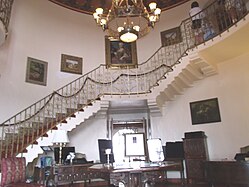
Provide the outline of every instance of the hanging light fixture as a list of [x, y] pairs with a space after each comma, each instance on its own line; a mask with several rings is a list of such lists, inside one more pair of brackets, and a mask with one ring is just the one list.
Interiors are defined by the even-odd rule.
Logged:
[[111, 7], [107, 13], [104, 13], [103, 8], [97, 8], [95, 13], [93, 15], [97, 25], [101, 26], [104, 31], [107, 31], [108, 35], [109, 36], [116, 39], [117, 38], [124, 42], [132, 42], [145, 35], [150, 31], [150, 28], [154, 28], [156, 22], [158, 22], [161, 14], [161, 9], [157, 7], [157, 3], [153, 2], [149, 4], [149, 12], [144, 5], [142, 0], [112, 0], [112, 4]]

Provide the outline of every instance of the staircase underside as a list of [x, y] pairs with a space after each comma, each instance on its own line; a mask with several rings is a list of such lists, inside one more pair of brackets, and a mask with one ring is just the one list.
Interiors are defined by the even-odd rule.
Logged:
[[211, 42], [209, 43], [213, 45], [209, 47], [201, 46], [199, 48], [199, 54], [210, 64], [216, 65], [217, 64], [225, 61], [229, 59], [232, 59], [241, 55], [249, 52], [249, 26], [248, 21], [249, 17], [248, 15], [236, 25], [232, 27], [227, 31], [220, 36], [216, 36], [218, 37], [213, 41], [209, 41]]

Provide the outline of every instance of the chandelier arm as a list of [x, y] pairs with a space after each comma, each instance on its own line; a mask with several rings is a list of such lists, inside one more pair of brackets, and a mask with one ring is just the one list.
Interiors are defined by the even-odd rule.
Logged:
[[[124, 0], [116, 0], [118, 1], [119, 1], [118, 7], [120, 7], [122, 4]], [[127, 3], [127, 0], [124, 1]], [[115, 0], [114, 0], [114, 1], [115, 1]]]
[[126, 0], [126, 8], [130, 7], [129, 6], [128, 0]]

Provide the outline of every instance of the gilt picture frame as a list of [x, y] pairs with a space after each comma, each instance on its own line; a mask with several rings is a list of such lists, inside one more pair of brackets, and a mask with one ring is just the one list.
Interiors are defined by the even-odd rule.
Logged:
[[167, 30], [161, 32], [161, 43], [163, 47], [176, 44], [182, 42], [182, 37], [180, 27], [177, 27]]
[[110, 39], [106, 37], [105, 39], [105, 43], [106, 61], [106, 67], [109, 68], [136, 68], [137, 66], [137, 55], [136, 42], [126, 43], [116, 39]]
[[64, 72], [78, 74], [82, 74], [83, 58], [75, 56], [65, 54], [61, 54], [61, 72]]
[[213, 98], [205, 100], [204, 100], [192, 102], [190, 104], [190, 108], [192, 121], [192, 125], [202, 124], [206, 123], [210, 123], [221, 122], [220, 111], [219, 109], [218, 98]]
[[28, 56], [27, 61], [26, 75], [26, 79], [25, 81], [29, 83], [41, 85], [46, 86], [47, 82], [47, 76], [48, 66], [48, 62], [47, 62], [37, 59], [29, 57]]

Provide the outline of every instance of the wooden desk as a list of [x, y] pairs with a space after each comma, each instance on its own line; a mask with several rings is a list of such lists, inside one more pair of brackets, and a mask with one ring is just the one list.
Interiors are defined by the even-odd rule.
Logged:
[[101, 178], [106, 180], [109, 181], [110, 186], [111, 184], [117, 186], [120, 182], [124, 184], [127, 187], [141, 187], [145, 185], [143, 184], [150, 183], [154, 184], [153, 183], [164, 180], [165, 178], [165, 174], [168, 170], [172, 171], [174, 168], [179, 167], [180, 163], [178, 161], [177, 163], [173, 162], [163, 162], [161, 166], [155, 165], [143, 164], [139, 167], [135, 168], [129, 167], [116, 169], [112, 167], [105, 167], [102, 165], [96, 165], [89, 167], [89, 172], [90, 170], [91, 175], [101, 176]]
[[79, 165], [58, 165], [54, 166], [54, 170], [53, 172], [55, 184], [56, 186], [61, 185], [68, 184], [72, 184], [76, 182], [81, 182], [85, 183], [91, 179], [90, 172], [89, 174], [88, 168], [94, 164], [81, 164]]
[[236, 161], [208, 161], [204, 163], [205, 167], [205, 176], [208, 183], [213, 185], [215, 187], [222, 184], [230, 187], [249, 186], [249, 162], [241, 161], [242, 162]]

